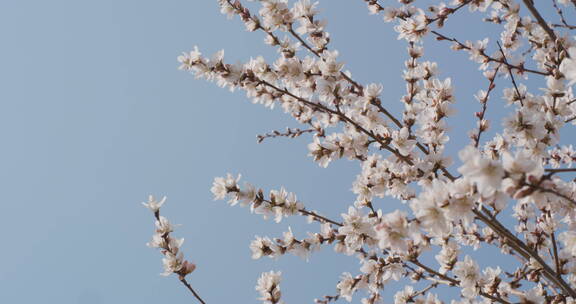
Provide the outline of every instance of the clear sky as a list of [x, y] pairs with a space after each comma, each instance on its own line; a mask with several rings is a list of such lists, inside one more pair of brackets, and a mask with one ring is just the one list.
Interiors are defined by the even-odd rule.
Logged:
[[[275, 225], [239, 207], [229, 208], [223, 201], [213, 202], [209, 191], [213, 178], [229, 172], [242, 173], [244, 179], [265, 189], [278, 189], [282, 185], [299, 196], [306, 206], [336, 218], [355, 200], [350, 186], [359, 170], [358, 163], [342, 160], [323, 170], [307, 156], [308, 137], [296, 140], [278, 139], [256, 144], [256, 135], [296, 125], [278, 109], [273, 111], [247, 101], [242, 92], [231, 93], [177, 70], [176, 56], [197, 44], [206, 55], [225, 48], [227, 62], [244, 61], [261, 54], [271, 61], [278, 55], [263, 43], [262, 33], [247, 33], [239, 19], [229, 20], [219, 13], [216, 1], [200, 0], [151, 1], [147, 0], [53, 0], [0, 0], [0, 177], [1, 201], [0, 303], [71, 303], [86, 304], [109, 303], [190, 303], [194, 301], [174, 277], [161, 277], [161, 254], [145, 246], [153, 232], [153, 217], [139, 204], [150, 194], [169, 196], [162, 213], [179, 226], [174, 235], [186, 239], [183, 251], [198, 267], [189, 280], [209, 303], [256, 303], [255, 282], [262, 271], [283, 270], [283, 289], [287, 303], [309, 303], [325, 294], [333, 294], [341, 271], [357, 272], [358, 266], [356, 258], [336, 255], [329, 246], [306, 262], [290, 255], [278, 260], [251, 260], [248, 245], [255, 235], [279, 236], [291, 226], [299, 238], [319, 228], [298, 218]], [[355, 78], [363, 83], [376, 82], [383, 83], [385, 104], [399, 114], [404, 85], [400, 75], [406, 55], [404, 41], [397, 41], [391, 24], [385, 24], [380, 17], [370, 16], [363, 1], [322, 1], [321, 6], [333, 43]], [[456, 89], [458, 117], [450, 120], [453, 130], [451, 152], [467, 144], [466, 131], [476, 124], [473, 113], [481, 108], [472, 95], [488, 85], [466, 54], [449, 51], [445, 42], [429, 41], [426, 56], [439, 62], [443, 78], [452, 76]], [[480, 16], [462, 12], [442, 32], [464, 39], [480, 39], [495, 31], [479, 22]], [[502, 99], [492, 98], [488, 117], [502, 117]], [[401, 204], [395, 200], [380, 200], [377, 207], [390, 211]]]

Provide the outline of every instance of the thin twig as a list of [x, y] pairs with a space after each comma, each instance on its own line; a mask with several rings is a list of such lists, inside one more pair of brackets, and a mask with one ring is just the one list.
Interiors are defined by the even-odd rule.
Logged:
[[[553, 30], [551, 29], [543, 18], [538, 11], [534, 6], [532, 0], [523, 0], [523, 2], [528, 9], [531, 13], [536, 19], [538, 23], [544, 30], [552, 40], [553, 43], [557, 43], [557, 37]], [[562, 50], [564, 49], [562, 45], [558, 43], [559, 48]]]
[[298, 209], [299, 212], [306, 215], [311, 216], [322, 221], [324, 221], [333, 224], [337, 226], [343, 226], [343, 224], [327, 218], [323, 216], [317, 214], [313, 212], [305, 210], [306, 209]]
[[554, 283], [558, 287], [571, 296], [575, 298], [576, 292], [561, 278], [563, 277], [557, 275], [555, 271], [541, 258], [539, 254], [530, 248], [523, 242], [515, 236], [497, 220], [488, 213], [486, 207], [481, 207], [481, 210], [486, 212], [487, 215], [477, 210], [473, 210], [476, 216], [482, 219], [482, 221], [489, 225], [491, 229], [498, 232], [507, 239], [509, 245], [526, 259], [534, 258], [542, 267], [544, 276]]
[[[509, 68], [508, 70], [509, 74], [511, 78], [511, 80], [514, 86], [515, 90], [518, 95], [519, 100], [521, 105], [523, 106], [523, 98], [519, 90], [512, 72]], [[499, 42], [497, 40], [497, 44], [502, 55], [503, 60], [505, 64], [508, 64], [505, 54]]]
[[495, 85], [495, 79], [498, 73], [498, 71], [502, 64], [501, 64], [496, 67], [494, 71], [494, 75], [490, 78], [489, 83], [488, 89], [485, 96], [484, 100], [481, 100], [482, 104], [482, 112], [481, 110], [479, 117], [478, 115], [479, 123], [478, 132], [474, 138], [475, 142], [475, 147], [477, 148], [478, 147], [480, 142], [480, 138], [482, 134], [485, 129], [483, 125], [483, 123], [485, 115], [487, 108], [487, 103], [489, 99], [490, 94], [496, 86]]
[[312, 128], [303, 130], [298, 128], [287, 128], [286, 132], [282, 132], [275, 130], [269, 133], [267, 133], [263, 135], [257, 135], [257, 142], [260, 143], [266, 139], [268, 138], [285, 137], [293, 138], [298, 137], [306, 133], [311, 133], [317, 131], [316, 129]]
[[546, 172], [555, 173], [575, 172], [576, 172], [576, 168], [558, 168], [556, 169], [545, 169]]
[[551, 235], [551, 239], [553, 246], [553, 251], [556, 268], [556, 271], [559, 277], [562, 273], [558, 255], [558, 251], [554, 232], [552, 232]]
[[542, 187], [542, 186], [535, 184], [525, 184], [528, 186], [534, 189], [536, 189], [544, 193], [550, 193], [555, 195], [568, 201], [574, 205], [576, 206], [576, 200], [569, 197], [555, 190]]
[[[298, 209], [298, 213], [299, 212], [305, 215], [314, 217], [316, 219], [321, 222], [327, 222], [341, 227], [343, 224], [320, 215], [312, 211], [309, 211], [304, 208]], [[274, 202], [270, 200], [264, 199], [260, 200], [269, 204], [273, 207], [279, 206]]]
[[192, 287], [187, 281], [186, 279], [182, 277], [180, 280], [188, 289], [202, 304], [206, 304], [206, 303]]
[[[180, 282], [182, 282], [191, 292], [197, 300], [203, 304], [207, 304], [206, 303], [187, 281], [185, 278], [185, 274], [176, 272], [174, 274], [178, 274]], [[169, 236], [169, 232], [162, 235], [165, 244], [170, 244]], [[154, 212], [154, 216], [157, 221], [160, 221], [160, 211], [158, 210]], [[173, 253], [168, 245], [162, 250], [170, 251], [170, 253]]]
[[[522, 73], [527, 72], [544, 76], [552, 75], [548, 72], [544, 72], [532, 69], [525, 68], [523, 65], [513, 65], [501, 59], [494, 58], [487, 55], [483, 52], [480, 53], [484, 58], [490, 62], [495, 62], [500, 63], [506, 65], [510, 69], [515, 69]], [[451, 38], [440, 33], [436, 31], [432, 30], [431, 32], [438, 37], [437, 40], [444, 40], [453, 42], [457, 44], [460, 49], [470, 50], [470, 48], [455, 38]]]
[[566, 21], [562, 10], [561, 9], [558, 5], [556, 0], [552, 0], [552, 3], [555, 9], [561, 20], [562, 24], [553, 24], [553, 26], [560, 27], [564, 27], [570, 29], [576, 29], [576, 26], [569, 25]]
[[[446, 275], [442, 274], [427, 266], [421, 263], [417, 260], [411, 260], [410, 262], [414, 263], [414, 264], [423, 269], [429, 273], [440, 278], [449, 282], [455, 286], [459, 286], [460, 282], [460, 281], [457, 280]], [[494, 296], [481, 291], [480, 290], [479, 294], [484, 297], [488, 298], [494, 301], [505, 304], [513, 304], [499, 297]]]

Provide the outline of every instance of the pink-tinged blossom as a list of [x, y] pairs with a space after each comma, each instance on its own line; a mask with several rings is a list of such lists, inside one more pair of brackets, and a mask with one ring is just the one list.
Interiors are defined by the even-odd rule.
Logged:
[[404, 287], [404, 289], [399, 291], [395, 293], [394, 298], [394, 304], [406, 304], [412, 301], [412, 297], [414, 296], [416, 292], [412, 286], [408, 285]]
[[281, 276], [281, 272], [270, 271], [270, 272], [263, 272], [257, 282], [255, 289], [259, 292], [260, 296], [259, 299], [265, 304], [279, 304], [284, 302], [281, 299], [281, 293], [280, 286]]
[[571, 255], [575, 257], [576, 257], [576, 232], [574, 231], [566, 231], [562, 233], [561, 233], [558, 238], [564, 245], [564, 250]]
[[376, 225], [375, 229], [380, 248], [385, 249], [390, 249], [394, 252], [405, 253], [408, 249], [408, 243], [411, 238], [416, 232], [412, 225], [409, 224], [405, 213], [397, 210], [392, 213], [383, 216], [380, 224]]
[[336, 61], [339, 54], [337, 51], [325, 51], [322, 55], [323, 60], [319, 62], [319, 68], [324, 76], [338, 76], [340, 72], [344, 65], [344, 63]]
[[457, 261], [460, 250], [460, 246], [456, 242], [452, 241], [449, 241], [443, 244], [442, 243], [442, 248], [439, 253], [435, 257], [436, 261], [440, 264], [440, 273], [445, 273], [453, 269], [454, 266]]
[[165, 196], [159, 201], [158, 201], [151, 195], [149, 195], [148, 200], [148, 202], [144, 202], [142, 203], [145, 207], [149, 209], [154, 213], [158, 212], [166, 200], [166, 196]]
[[523, 152], [519, 152], [514, 156], [510, 153], [505, 150], [502, 154], [502, 161], [503, 167], [507, 173], [516, 176], [524, 174], [532, 173], [533, 176], [538, 176], [542, 174], [543, 170], [535, 160], [534, 158], [530, 156]]
[[318, 14], [317, 6], [319, 2], [312, 2], [309, 0], [301, 0], [297, 2], [293, 6], [292, 10], [292, 14], [296, 17], [300, 18], [302, 17], [306, 18], [311, 17], [317, 14]]
[[398, 150], [402, 155], [409, 155], [416, 143], [416, 140], [410, 139], [410, 135], [408, 129], [405, 127], [398, 131], [395, 131], [392, 135], [392, 143]]
[[571, 47], [568, 49], [569, 59], [568, 57], [563, 60], [562, 61], [560, 65], [560, 70], [564, 75], [564, 77], [568, 80], [569, 84], [569, 85], [573, 85], [576, 81], [576, 47]]
[[397, 39], [404, 39], [410, 42], [416, 42], [423, 38], [427, 34], [429, 29], [427, 25], [426, 16], [423, 10], [419, 10], [417, 14], [411, 17], [404, 20], [400, 20], [398, 25], [394, 28], [399, 34]]
[[459, 153], [460, 158], [464, 164], [464, 165], [458, 168], [458, 171], [466, 178], [472, 182], [477, 186], [479, 192], [484, 196], [490, 196], [500, 189], [501, 182], [504, 176], [505, 172], [499, 162], [489, 159], [484, 158], [475, 147], [468, 146], [467, 148]]
[[543, 303], [547, 303], [543, 286], [539, 283], [537, 286], [528, 290], [520, 295], [521, 301], [520, 303], [522, 304]]
[[446, 212], [443, 206], [447, 205], [449, 197], [449, 192], [444, 183], [438, 180], [434, 180], [431, 185], [427, 186], [422, 193], [409, 204], [414, 214], [418, 220], [422, 228], [432, 235], [440, 237], [449, 233], [451, 229], [448, 221]]
[[257, 235], [255, 240], [251, 242], [250, 247], [250, 248], [252, 252], [252, 259], [258, 259], [264, 256], [267, 256], [274, 257], [274, 253], [278, 251], [276, 245], [268, 238], [263, 238], [258, 236]]
[[358, 287], [358, 283], [356, 280], [350, 273], [346, 272], [341, 275], [340, 280], [336, 287], [338, 290], [340, 297], [345, 298], [348, 302], [352, 302], [352, 297], [355, 291]]
[[160, 216], [156, 222], [155, 221], [156, 228], [156, 232], [161, 235], [169, 233], [173, 231], [173, 227], [169, 220], [163, 216]]
[[184, 262], [182, 253], [174, 254], [170, 252], [167, 252], [162, 260], [164, 269], [163, 276], [169, 276], [170, 274], [179, 272], [182, 268]]
[[260, 16], [263, 18], [263, 23], [265, 27], [271, 30], [274, 30], [278, 28], [285, 30], [288, 24], [292, 23], [293, 17], [287, 5], [287, 0], [267, 0], [265, 1], [261, 1], [262, 7], [259, 11]]
[[466, 255], [464, 261], [460, 261], [456, 263], [454, 267], [453, 272], [458, 280], [460, 281], [460, 285], [463, 289], [462, 290], [463, 295], [468, 298], [474, 298], [478, 293], [477, 284], [480, 280], [479, 266], [477, 264], [469, 255]]
[[360, 211], [353, 207], [349, 207], [347, 214], [342, 214], [344, 221], [343, 226], [338, 229], [339, 234], [345, 236], [345, 243], [349, 253], [351, 254], [355, 251], [361, 248], [364, 242], [369, 241], [375, 237], [374, 222], [367, 216], [362, 214]]
[[[231, 174], [227, 174], [226, 178], [220, 177], [215, 178], [211, 190], [214, 196], [214, 200], [221, 200], [226, 197], [228, 193], [233, 192], [238, 192], [237, 182], [239, 181], [240, 175], [235, 179]], [[236, 198], [232, 198], [229, 202], [234, 202]]]
[[476, 207], [476, 198], [473, 193], [474, 192], [473, 188], [468, 180], [464, 178], [461, 178], [448, 185], [450, 196], [448, 204], [445, 208], [447, 218], [456, 223], [460, 221], [465, 225], [468, 226], [474, 221], [474, 214], [473, 212]]
[[195, 270], [196, 265], [184, 259], [184, 256], [180, 249], [185, 239], [178, 239], [171, 236], [171, 232], [173, 232], [173, 227], [166, 217], [160, 216], [160, 207], [164, 204], [166, 199], [165, 197], [159, 202], [156, 201], [152, 195], [150, 195], [148, 202], [143, 205], [152, 211], [156, 220], [155, 224], [156, 228], [151, 241], [146, 244], [148, 247], [161, 249], [160, 250], [163, 255], [162, 260], [164, 271], [161, 275], [166, 276], [174, 273], [178, 275], [181, 279]]

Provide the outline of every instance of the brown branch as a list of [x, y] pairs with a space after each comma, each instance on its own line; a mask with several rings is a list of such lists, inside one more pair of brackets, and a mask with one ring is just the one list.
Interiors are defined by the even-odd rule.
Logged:
[[552, 3], [555, 9], [561, 20], [562, 24], [553, 24], [553, 26], [558, 27], [564, 27], [572, 30], [575, 29], [576, 29], [576, 26], [569, 25], [566, 21], [562, 10], [558, 5], [556, 0], [552, 0]]
[[391, 152], [398, 158], [406, 162], [411, 165], [414, 165], [413, 161], [408, 157], [403, 155], [396, 149], [392, 148], [389, 144], [385, 142], [374, 133], [365, 129], [356, 122], [350, 118], [340, 111], [331, 109], [321, 104], [312, 102], [300, 97], [295, 95], [289, 91], [285, 89], [281, 89], [274, 85], [264, 80], [260, 80], [260, 83], [270, 87], [281, 93], [289, 96], [309, 106], [326, 113], [332, 114], [338, 116], [342, 120], [354, 126], [358, 130], [373, 139], [380, 144], [381, 147]]
[[[455, 286], [459, 286], [460, 283], [461, 282], [444, 274], [442, 274], [416, 260], [411, 260], [410, 262], [414, 264], [423, 269], [429, 273], [434, 276], [436, 276], [444, 280], [449, 282]], [[489, 294], [482, 291], [478, 292], [482, 296], [497, 302], [505, 304], [513, 304], [499, 297], [494, 296]]]
[[410, 298], [410, 299], [411, 300], [407, 301], [409, 303], [412, 301], [409, 301], [412, 300], [415, 298], [421, 295], [423, 295], [430, 290], [437, 287], [439, 283], [440, 282], [434, 282], [430, 284], [430, 285], [423, 289], [413, 294]]
[[574, 172], [576, 172], [576, 168], [559, 168], [557, 169], [545, 169], [546, 172], [549, 172], [553, 174], [556, 173]]
[[553, 246], [553, 251], [554, 259], [556, 267], [556, 271], [559, 277], [562, 273], [561, 269], [561, 265], [559, 261], [557, 245], [554, 232], [552, 232], [551, 235], [551, 239]]
[[[553, 30], [551, 29], [543, 18], [538, 11], [534, 6], [532, 0], [522, 0], [525, 5], [531, 13], [536, 19], [538, 23], [550, 37], [552, 39], [553, 43], [557, 43], [557, 37]], [[562, 49], [563, 51], [563, 46], [560, 44], [558, 44], [561, 50]]]
[[510, 246], [526, 259], [534, 258], [542, 267], [544, 276], [565, 292], [574, 297], [576, 296], [576, 292], [563, 280], [561, 276], [555, 273], [539, 255], [539, 254], [530, 248], [514, 235], [498, 221], [488, 213], [486, 208], [482, 206], [481, 210], [486, 212], [488, 216], [477, 210], [474, 210], [475, 215], [479, 217], [484, 222], [489, 225], [492, 230], [498, 232], [508, 240], [508, 245]]
[[[315, 218], [317, 220], [321, 222], [327, 222], [341, 227], [343, 224], [320, 215], [312, 211], [309, 211], [304, 208], [298, 209], [298, 213], [299, 212], [307, 216], [311, 216]], [[262, 197], [261, 201], [269, 204], [273, 207], [282, 206], [270, 200], [264, 199]]]
[[343, 224], [339, 222], [334, 221], [323, 216], [317, 214], [311, 211], [307, 211], [307, 210], [303, 208], [304, 209], [298, 209], [299, 212], [305, 215], [311, 216], [322, 221], [324, 221], [333, 224], [337, 226], [343, 226]]
[[487, 104], [489, 97], [490, 94], [496, 86], [494, 82], [497, 75], [498, 71], [502, 64], [499, 64], [494, 71], [494, 75], [489, 79], [489, 85], [484, 100], [481, 100], [482, 104], [482, 112], [481, 110], [479, 117], [478, 115], [479, 123], [478, 132], [474, 138], [476, 148], [478, 147], [480, 142], [480, 138], [482, 134], [485, 129], [483, 125], [483, 123], [485, 115], [487, 108]]
[[[295, 38], [308, 50], [313, 54], [319, 58], [323, 60], [324, 60], [322, 56], [316, 51], [313, 49], [293, 30], [292, 25], [290, 25], [288, 30], [291, 35]], [[359, 95], [362, 96], [363, 94], [363, 86], [353, 80], [343, 72], [340, 72], [340, 75], [347, 81], [352, 85], [359, 91]]]
[[282, 132], [275, 130], [270, 133], [267, 133], [263, 135], [257, 135], [257, 142], [260, 143], [266, 139], [268, 138], [285, 137], [294, 138], [302, 135], [306, 133], [311, 133], [317, 131], [317, 130], [313, 128], [309, 129], [305, 129], [303, 130], [296, 128], [295, 129], [287, 128], [286, 132]]
[[568, 201], [574, 205], [576, 206], [576, 200], [569, 197], [555, 190], [551, 189], [545, 188], [537, 184], [524, 184], [534, 189], [536, 189], [540, 191], [540, 192], [549, 193], [553, 194]]
[[[489, 56], [482, 52], [481, 54], [484, 58], [490, 62], [495, 62], [503, 64], [509, 68], [518, 70], [521, 73], [527, 72], [540, 75], [545, 76], [551, 75], [551, 73], [544, 72], [532, 69], [525, 68], [523, 65], [513, 65], [508, 63], [501, 59], [497, 59], [493, 57]], [[453, 42], [457, 44], [459, 49], [471, 50], [469, 49], [471, 48], [454, 38], [451, 38], [433, 30], [430, 32], [437, 36], [437, 40], [444, 40]]]
[[187, 288], [202, 304], [206, 304], [206, 303], [192, 287], [187, 281], [185, 278], [181, 277], [180, 280]]
[[[523, 106], [523, 98], [519, 90], [514, 77], [511, 70], [509, 69], [508, 68], [509, 75], [510, 77], [516, 92], [518, 95], [519, 100], [521, 105]], [[499, 48], [503, 60], [505, 64], [508, 64], [505, 54], [499, 42], [497, 40], [497, 44]]]
[[[206, 303], [187, 281], [185, 278], [185, 274], [181, 273], [175, 272], [175, 274], [178, 274], [180, 282], [186, 286], [188, 290], [192, 291], [191, 292], [197, 300], [203, 304], [207, 304]], [[170, 244], [169, 235], [169, 233], [162, 234], [162, 238], [165, 244], [169, 244]], [[158, 209], [155, 213], [154, 211], [154, 216], [157, 221], [160, 221], [160, 213]], [[169, 246], [170, 245], [166, 245], [166, 247], [161, 249], [168, 251], [173, 254]]]
[[467, 0], [454, 8], [445, 8], [445, 15], [439, 16], [435, 18], [427, 20], [428, 21], [428, 25], [432, 24], [437, 21], [439, 21], [439, 27], [443, 26], [443, 25], [445, 21], [448, 17], [449, 15], [453, 14], [473, 1], [474, 0]]
[[[444, 22], [447, 18], [448, 16], [453, 14], [457, 12], [459, 10], [473, 1], [474, 0], [467, 0], [465, 1], [459, 5], [453, 8], [445, 8], [445, 15], [432, 18], [426, 20], [428, 25], [430, 25], [438, 21]], [[378, 9], [379, 12], [385, 10], [385, 8], [380, 4], [379, 4], [377, 0], [376, 1], [372, 0], [363, 0], [366, 2], [370, 5], [376, 5]], [[405, 18], [401, 16], [397, 16], [397, 18], [401, 18], [399, 19], [405, 20]]]
[[[478, 210], [474, 210], [475, 215], [481, 219], [485, 223], [493, 230], [497, 232], [508, 240], [508, 244], [524, 257], [527, 261], [532, 257], [542, 265], [544, 274], [547, 278], [556, 284], [556, 286], [562, 289], [567, 293], [576, 298], [576, 293], [562, 278], [557, 276], [555, 272], [546, 264], [538, 254], [531, 249], [502, 225], [495, 217], [487, 217]], [[387, 149], [395, 154], [400, 156], [399, 159], [411, 165], [415, 164], [408, 158], [403, 156], [396, 150], [391, 148], [383, 142], [371, 132], [367, 131], [341, 112], [328, 108], [323, 105], [311, 102], [307, 100], [297, 96], [286, 90], [281, 89], [271, 84], [261, 80], [261, 83], [270, 86], [278, 91], [302, 102], [307, 105], [328, 113], [336, 115], [353, 125], [359, 130], [373, 138]], [[480, 208], [487, 212], [484, 206]], [[448, 172], [446, 168], [442, 168], [446, 172]], [[455, 180], [454, 176], [449, 179]], [[551, 193], [551, 190], [546, 191]]]
[[[375, 104], [381, 113], [382, 113], [395, 123], [397, 127], [402, 128], [404, 125], [395, 116], [382, 106], [380, 102], [375, 102], [371, 104]], [[289, 32], [307, 49], [312, 53], [318, 57], [323, 58], [315, 51], [290, 27]], [[350, 82], [354, 86], [363, 94], [363, 87], [351, 79], [344, 73], [340, 72], [343, 78]], [[393, 149], [390, 149], [388, 145], [382, 145], [388, 150], [394, 153], [397, 157], [406, 159], [406, 157], [402, 155]], [[446, 168], [442, 167], [441, 170], [449, 179], [454, 180], [454, 177]], [[428, 154], [430, 153], [419, 141], [416, 145], [423, 153]], [[379, 140], [365, 132], [368, 135], [375, 139], [377, 142], [381, 143]], [[357, 126], [353, 121], [349, 119], [344, 119], [350, 122]], [[409, 164], [414, 165], [410, 160]]]
[[[313, 49], [302, 39], [293, 29], [291, 25], [289, 28], [289, 33], [295, 38], [308, 50], [313, 54], [319, 58], [323, 59], [320, 54]], [[391, 113], [380, 104], [382, 103], [373, 103], [379, 110], [382, 113], [395, 123], [399, 128], [403, 127], [402, 123]], [[362, 96], [363, 94], [363, 86], [353, 80], [343, 72], [339, 72], [341, 76], [352, 85], [359, 91], [359, 95]]]

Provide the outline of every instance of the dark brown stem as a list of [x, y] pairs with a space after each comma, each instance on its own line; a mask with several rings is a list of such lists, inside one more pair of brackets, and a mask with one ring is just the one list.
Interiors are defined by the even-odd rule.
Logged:
[[[343, 224], [320, 215], [314, 212], [306, 210], [305, 208], [302, 208], [297, 211], [305, 215], [314, 217], [316, 219], [321, 222], [327, 222], [333, 224], [337, 226], [343, 226]], [[279, 206], [279, 205], [270, 200], [266, 199], [262, 199], [262, 201], [267, 203], [274, 207]]]
[[552, 3], [555, 9], [561, 20], [562, 24], [553, 24], [553, 26], [558, 27], [564, 27], [570, 29], [576, 29], [576, 26], [569, 25], [566, 21], [564, 14], [562, 10], [558, 5], [556, 0], [552, 0]]
[[537, 184], [525, 184], [528, 186], [535, 189], [539, 190], [540, 192], [549, 193], [553, 194], [568, 201], [574, 205], [576, 206], [576, 200], [569, 197], [555, 190], [551, 189], [545, 188]]
[[441, 27], [449, 15], [453, 14], [470, 3], [473, 0], [466, 0], [455, 8], [451, 8], [446, 11], [449, 12], [445, 15], [440, 17], [441, 16], [428, 20], [428, 24], [430, 25], [439, 20], [441, 20], [438, 26], [439, 27]]
[[[455, 286], [459, 286], [460, 282], [460, 281], [457, 280], [446, 275], [442, 274], [427, 266], [421, 263], [417, 260], [415, 260], [409, 261], [414, 264], [423, 269], [429, 273], [442, 279], [449, 282]], [[494, 296], [481, 291], [478, 293], [482, 296], [497, 302], [505, 304], [513, 304], [499, 297]]]
[[[508, 70], [509, 74], [510, 77], [516, 92], [518, 95], [519, 100], [521, 105], [523, 106], [523, 99], [521, 94], [519, 90], [512, 72], [509, 68]], [[500, 52], [502, 56], [502, 59], [507, 66], [508, 64], [508, 63], [504, 52], [499, 42], [497, 40], [497, 44], [499, 48]]]
[[555, 173], [575, 172], [576, 172], [576, 168], [559, 168], [557, 169], [545, 169], [546, 172]]
[[289, 96], [311, 107], [320, 111], [338, 116], [342, 120], [354, 126], [356, 129], [372, 138], [379, 143], [381, 147], [393, 153], [398, 158], [406, 162], [411, 165], [414, 165], [413, 161], [406, 156], [402, 155], [398, 150], [393, 148], [372, 132], [367, 130], [361, 126], [356, 122], [350, 118], [340, 111], [331, 109], [321, 104], [312, 102], [305, 99], [292, 94], [289, 90], [281, 89], [270, 83], [263, 80], [260, 80], [261, 83], [274, 89], [279, 92]]
[[[290, 34], [295, 38], [308, 50], [313, 54], [318, 57], [322, 59], [322, 57], [303, 40], [290, 26], [289, 30]], [[391, 113], [386, 109], [379, 103], [376, 105], [380, 112], [382, 113], [395, 123], [399, 128], [403, 127], [402, 123]], [[344, 73], [340, 71], [340, 75], [347, 81], [355, 87], [360, 93], [360, 95], [363, 95], [363, 86], [359, 84], [353, 80]]]
[[[523, 65], [519, 66], [510, 64], [501, 59], [497, 59], [489, 56], [483, 53], [482, 54], [483, 57], [490, 62], [495, 62], [500, 63], [506, 65], [510, 69], [515, 69], [522, 73], [527, 72], [545, 76], [551, 75], [551, 73], [525, 68]], [[437, 40], [444, 40], [453, 42], [457, 44], [460, 49], [470, 50], [470, 48], [461, 42], [454, 38], [451, 38], [440, 33], [436, 31], [432, 30], [431, 32], [438, 37]]]
[[[185, 278], [185, 274], [174, 272], [179, 275], [179, 279], [192, 293], [196, 298], [200, 302], [203, 304], [207, 304], [191, 286], [187, 281]], [[169, 235], [169, 233], [165, 233], [162, 237], [164, 240], [165, 244], [170, 244]], [[155, 212], [154, 211], [154, 216], [157, 221], [160, 221], [160, 214], [159, 210]], [[162, 250], [170, 251], [170, 253], [173, 253], [168, 245]]]
[[189, 291], [193, 294], [200, 303], [205, 304], [207, 304], [206, 303], [192, 287], [187, 281], [185, 278], [181, 277], [180, 280], [180, 282], [186, 286]]
[[[522, 0], [523, 2], [530, 12], [536, 19], [538, 23], [550, 37], [552, 39], [553, 43], [557, 43], [557, 37], [553, 30], [551, 29], [543, 18], [538, 11], [534, 6], [532, 0]], [[560, 49], [564, 49], [560, 43], [559, 45]]]
[[287, 128], [286, 132], [281, 132], [276, 130], [266, 134], [257, 136], [257, 142], [260, 143], [266, 139], [268, 138], [285, 137], [293, 138], [298, 137], [306, 133], [308, 133], [317, 132], [318, 130], [313, 128], [309, 129], [304, 129], [304, 130], [296, 128], [295, 129]]
[[[430, 290], [437, 287], [439, 283], [438, 282], [434, 282], [430, 284], [430, 285], [423, 289], [413, 294], [410, 298], [412, 300], [417, 297], [421, 295], [423, 295]], [[412, 301], [408, 301], [409, 304]]]
[[554, 283], [557, 287], [561, 289], [572, 297], [576, 297], [576, 292], [551, 268], [547, 264], [539, 255], [539, 254], [530, 248], [514, 235], [491, 215], [486, 211], [489, 211], [482, 206], [482, 210], [486, 212], [488, 216], [478, 210], [474, 210], [475, 215], [481, 219], [484, 222], [489, 225], [491, 229], [500, 233], [500, 235], [506, 238], [509, 246], [511, 247], [524, 257], [525, 259], [530, 260], [530, 258], [534, 258], [542, 267], [544, 276]]
[[482, 110], [480, 113], [479, 118], [478, 116], [479, 122], [478, 132], [476, 135], [474, 139], [476, 148], [478, 147], [480, 142], [480, 138], [482, 134], [485, 129], [482, 125], [485, 115], [487, 108], [487, 104], [489, 97], [490, 94], [496, 86], [495, 85], [495, 79], [497, 75], [498, 71], [502, 64], [499, 64], [494, 71], [494, 75], [490, 78], [489, 83], [488, 89], [484, 100], [481, 100], [482, 104]]
[[557, 276], [561, 276], [562, 272], [561, 270], [561, 266], [559, 261], [557, 245], [554, 232], [552, 232], [551, 235], [551, 239], [553, 246], [553, 254], [556, 267], [556, 273], [559, 275]]
[[[478, 210], [474, 210], [475, 215], [479, 217], [484, 222], [491, 227], [494, 231], [498, 232], [509, 240], [509, 245], [524, 256], [528, 261], [531, 256], [543, 266], [544, 274], [560, 288], [572, 296], [576, 298], [576, 294], [562, 278], [558, 278], [553, 270], [541, 259], [539, 255], [529, 248], [520, 240], [511, 233], [498, 221], [494, 218], [490, 219], [485, 216]], [[399, 159], [411, 165], [415, 164], [411, 160], [403, 156], [397, 151], [391, 148], [376, 137], [373, 133], [366, 130], [360, 126], [355, 122], [340, 112], [328, 108], [320, 104], [316, 104], [293, 94], [286, 90], [283, 90], [269, 83], [262, 81], [262, 83], [267, 85], [304, 103], [315, 108], [319, 109], [338, 116], [342, 119], [355, 126], [359, 130], [373, 138], [387, 149], [395, 154], [400, 156]], [[482, 209], [487, 211], [485, 208]], [[550, 190], [546, 192], [551, 192]]]
[[[297, 33], [293, 31], [291, 24], [289, 28], [289, 33], [295, 38], [308, 50], [313, 54], [319, 58], [323, 60], [322, 56], [316, 51], [309, 46]], [[363, 87], [359, 84], [346, 75], [344, 72], [340, 72], [340, 75], [347, 81], [355, 87], [360, 93], [360, 95], [363, 95]]]
[[317, 214], [313, 212], [305, 210], [306, 209], [299, 209], [298, 211], [303, 214], [310, 216], [311, 216], [320, 220], [323, 221], [333, 224], [337, 226], [343, 226], [343, 224], [339, 222], [334, 221], [323, 216]]

